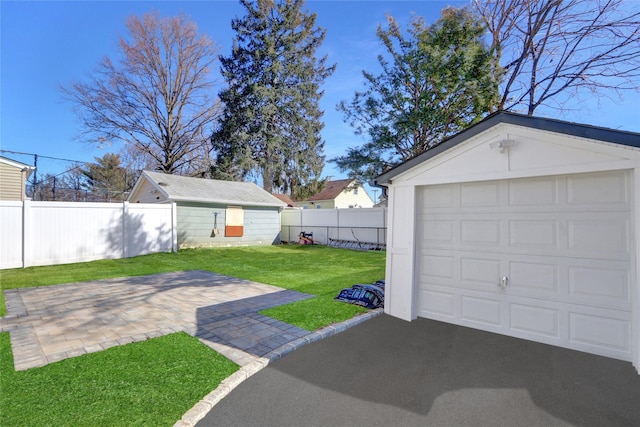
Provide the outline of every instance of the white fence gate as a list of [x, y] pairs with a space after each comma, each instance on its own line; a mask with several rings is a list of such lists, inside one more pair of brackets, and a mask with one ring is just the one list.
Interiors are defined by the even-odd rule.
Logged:
[[329, 244], [333, 241], [347, 241], [367, 243], [379, 246], [386, 245], [387, 208], [355, 208], [351, 209], [289, 209], [282, 211], [281, 222], [281, 240], [285, 242], [297, 242], [300, 232], [313, 233], [313, 238], [316, 243]]
[[174, 204], [84, 203], [62, 202], [40, 202], [26, 201], [22, 202], [0, 201], [0, 269], [90, 261], [99, 259], [122, 258], [157, 252], [177, 251], [176, 209]]

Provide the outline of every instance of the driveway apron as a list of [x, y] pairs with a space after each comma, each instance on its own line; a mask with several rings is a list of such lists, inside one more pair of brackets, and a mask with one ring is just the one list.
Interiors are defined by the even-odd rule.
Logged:
[[341, 333], [302, 347], [271, 364], [242, 383], [223, 399], [198, 423], [197, 427], [214, 426], [278, 426], [367, 426], [640, 426], [640, 376], [630, 363], [426, 319], [407, 322], [382, 314]]
[[45, 365], [63, 359], [181, 331], [199, 338], [204, 343], [240, 365], [245, 365], [290, 341], [306, 336], [307, 331], [259, 314], [260, 310], [312, 297], [311, 295], [204, 271], [180, 272], [4, 291], [8, 315], [0, 319], [0, 331], [10, 331], [16, 371]]

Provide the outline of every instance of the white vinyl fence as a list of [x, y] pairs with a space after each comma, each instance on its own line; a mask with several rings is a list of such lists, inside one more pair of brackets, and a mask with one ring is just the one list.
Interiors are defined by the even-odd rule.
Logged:
[[329, 244], [336, 241], [369, 243], [382, 246], [386, 244], [387, 208], [353, 208], [351, 209], [289, 209], [282, 211], [281, 220], [281, 240], [285, 242], [297, 242], [300, 232], [313, 233], [314, 242], [321, 244]]
[[90, 261], [99, 259], [122, 258], [157, 252], [177, 251], [176, 209], [174, 204], [85, 203], [65, 202], [40, 202], [28, 201], [20, 202], [0, 201], [0, 269]]

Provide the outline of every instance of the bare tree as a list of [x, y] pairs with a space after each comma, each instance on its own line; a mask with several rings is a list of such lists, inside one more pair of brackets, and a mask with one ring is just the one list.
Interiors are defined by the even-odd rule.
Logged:
[[214, 83], [210, 75], [210, 68], [216, 60], [217, 47], [206, 35], [198, 35], [196, 24], [183, 16], [161, 19], [156, 12], [140, 17], [128, 17], [126, 24], [128, 37], [119, 39], [119, 50], [122, 57], [116, 64], [108, 56], [100, 63], [97, 70], [88, 83], [77, 82], [62, 90], [74, 104], [84, 128], [82, 136], [90, 142], [100, 145], [120, 141], [133, 148], [134, 152], [153, 161], [155, 169], [168, 173], [193, 173], [191, 164], [195, 158], [200, 158], [203, 151], [208, 154], [209, 141], [219, 108], [217, 101], [210, 97]]
[[628, 2], [621, 0], [474, 0], [474, 7], [484, 21], [489, 31], [496, 59], [504, 72], [499, 109], [526, 111], [531, 116], [540, 105], [551, 107], [562, 104], [563, 97], [575, 96], [586, 91], [595, 95], [605, 95], [613, 91], [619, 94], [626, 90], [638, 90], [640, 75], [640, 11]]

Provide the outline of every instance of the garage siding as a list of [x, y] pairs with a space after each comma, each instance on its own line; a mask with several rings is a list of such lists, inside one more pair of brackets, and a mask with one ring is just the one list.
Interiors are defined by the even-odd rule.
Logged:
[[417, 315], [631, 361], [631, 307], [634, 251], [632, 213], [632, 173], [628, 171], [607, 172], [427, 186], [418, 188], [416, 203], [416, 247]]
[[[225, 219], [226, 205], [206, 205], [191, 203], [182, 203], [177, 206], [177, 214], [178, 242], [179, 248], [198, 247], [270, 245], [279, 243], [280, 235], [280, 214], [278, 208], [256, 207], [244, 207], [244, 228], [242, 237], [225, 237]], [[212, 235], [214, 226], [214, 212], [217, 213], [217, 227], [220, 234]]]

